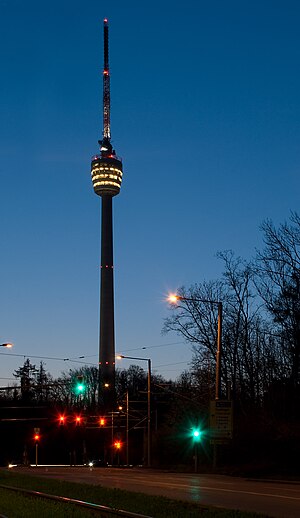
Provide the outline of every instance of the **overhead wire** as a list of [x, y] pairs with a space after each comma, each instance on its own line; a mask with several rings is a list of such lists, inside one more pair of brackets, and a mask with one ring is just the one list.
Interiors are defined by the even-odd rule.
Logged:
[[144, 350], [154, 348], [158, 348], [171, 346], [176, 345], [183, 344], [186, 342], [182, 341], [179, 341], [181, 342], [174, 342], [166, 344], [152, 345], [148, 346], [144, 346], [137, 348], [131, 349], [127, 349], [123, 350], [123, 352], [127, 352], [140, 350]]
[[[1, 352], [0, 355], [3, 355], [19, 357], [26, 357], [30, 358], [50, 360], [59, 361], [69, 361], [81, 363], [76, 360], [95, 357], [98, 355], [84, 355], [73, 357], [68, 358], [60, 357], [40, 356], [40, 355], [25, 354], [9, 353]], [[147, 346], [143, 346], [138, 348], [126, 349], [122, 349], [122, 352], [127, 352], [140, 350], [144, 350], [152, 348], [158, 348], [171, 346], [186, 343], [181, 341], [179, 342], [173, 342], [166, 344], [153, 345]], [[86, 362], [81, 362], [82, 364]]]
[[[9, 352], [10, 353], [0, 352], [0, 355], [4, 355], [8, 356], [28, 358], [44, 360], [61, 361], [93, 366], [97, 366], [99, 362], [90, 363], [92, 362], [79, 361], [87, 358], [96, 357], [98, 355], [82, 355], [74, 357], [58, 357], [44, 356], [28, 354], [21, 354]], [[172, 343], [154, 345], [144, 346], [137, 348], [126, 349], [122, 349], [122, 353], [141, 350], [145, 350], [155, 348], [167, 347], [171, 346], [178, 345], [185, 343], [183, 340], [178, 342], [170, 342]], [[184, 362], [179, 362], [155, 366], [155, 368], [165, 367], [187, 363], [186, 361], [182, 361]], [[5, 377], [1, 379], [6, 379]]]

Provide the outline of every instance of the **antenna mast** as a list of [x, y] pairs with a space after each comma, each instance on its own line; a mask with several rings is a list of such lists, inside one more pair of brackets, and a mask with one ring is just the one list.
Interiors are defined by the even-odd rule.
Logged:
[[104, 22], [104, 58], [103, 81], [103, 139], [100, 143], [101, 147], [101, 151], [111, 151], [111, 146], [110, 141], [111, 137], [110, 124], [110, 85], [109, 62], [109, 42], [108, 25], [108, 21], [105, 17]]

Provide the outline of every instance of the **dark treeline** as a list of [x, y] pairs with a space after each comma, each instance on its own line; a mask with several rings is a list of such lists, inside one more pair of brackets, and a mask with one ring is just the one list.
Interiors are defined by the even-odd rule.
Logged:
[[[212, 381], [216, 354], [217, 317], [215, 304], [197, 302], [195, 298], [210, 301], [219, 301], [223, 302], [222, 361], [222, 374], [223, 392], [230, 385], [233, 397], [242, 406], [249, 405], [262, 406], [271, 390], [279, 386], [284, 387], [296, 398], [299, 390], [300, 330], [300, 217], [293, 213], [289, 223], [281, 224], [277, 230], [269, 220], [262, 225], [263, 238], [265, 246], [262, 251], [258, 251], [254, 260], [247, 262], [236, 256], [231, 250], [217, 254], [224, 264], [224, 273], [221, 279], [193, 285], [189, 288], [181, 288], [177, 294], [192, 300], [182, 301], [173, 308], [172, 315], [165, 321], [164, 332], [174, 331], [193, 344], [194, 353], [193, 364], [193, 376], [199, 380], [203, 375], [207, 377], [209, 370]], [[293, 413], [290, 417], [297, 417], [297, 407]]]
[[165, 321], [163, 331], [177, 333], [193, 346], [194, 353], [190, 375], [192, 384], [203, 395], [208, 388], [212, 399], [214, 392], [217, 333], [217, 312], [215, 303], [203, 303], [196, 300], [221, 301], [223, 305], [222, 354], [221, 371], [223, 397], [230, 397], [234, 400], [235, 416], [235, 444], [245, 442], [243, 447], [249, 451], [248, 459], [250, 463], [254, 457], [260, 461], [265, 458], [282, 467], [291, 465], [295, 457], [299, 456], [300, 420], [299, 410], [300, 402], [300, 219], [297, 213], [292, 213], [288, 222], [277, 227], [270, 221], [264, 222], [261, 227], [264, 245], [251, 261], [246, 261], [230, 251], [221, 252], [217, 255], [224, 265], [223, 276], [219, 279], [183, 287], [178, 291], [178, 295], [189, 300], [180, 300], [171, 309], [171, 315]]
[[[136, 365], [131, 365], [127, 370], [116, 370], [116, 405], [112, 424], [111, 411], [106, 416], [98, 403], [98, 368], [94, 366], [84, 366], [64, 372], [59, 378], [54, 378], [46, 371], [43, 361], [38, 367], [26, 359], [23, 365], [14, 372], [17, 381], [10, 387], [2, 388], [0, 395], [0, 425], [2, 437], [7, 448], [0, 450], [0, 464], [6, 464], [13, 459], [23, 462], [34, 462], [34, 432], [37, 427], [41, 434], [41, 443], [40, 454], [44, 462], [68, 463], [70, 458], [72, 463], [76, 457], [78, 464], [105, 456], [111, 462], [111, 448], [112, 426], [114, 426], [113, 437], [120, 440], [124, 446], [120, 460], [125, 464], [126, 424], [128, 414], [130, 453], [130, 464], [146, 464], [147, 436], [148, 372]], [[182, 463], [188, 468], [192, 462], [192, 452], [188, 451], [179, 454], [177, 449], [183, 446], [181, 434], [187, 434], [183, 441], [190, 443], [188, 437], [191, 426], [195, 423], [199, 415], [198, 399], [194, 392], [192, 380], [183, 373], [178, 382], [168, 381], [159, 375], [151, 375], [152, 465], [158, 466]], [[85, 389], [79, 393], [77, 387], [80, 379]], [[106, 454], [103, 450], [104, 442], [108, 443]], [[78, 416], [82, 417], [80, 423], [75, 423]], [[205, 416], [206, 408], [202, 408], [202, 415]], [[62, 415], [65, 422], [59, 421]]]
[[[216, 301], [222, 302], [223, 312], [221, 375], [222, 398], [232, 398], [234, 406], [234, 427], [232, 440], [218, 448], [218, 467], [240, 472], [291, 472], [298, 469], [296, 461], [300, 453], [300, 368], [300, 219], [297, 213], [292, 213], [288, 222], [277, 227], [270, 221], [265, 221], [261, 227], [264, 245], [250, 262], [236, 256], [232, 251], [219, 252], [218, 256], [224, 267], [221, 278], [183, 287], [177, 292], [183, 299], [170, 307], [170, 316], [165, 319], [163, 333], [175, 332], [193, 346], [193, 356], [190, 368], [175, 381], [167, 380], [153, 374], [151, 382], [151, 408], [153, 464], [159, 466], [180, 466], [190, 470], [193, 461], [190, 431], [194, 425], [200, 425], [204, 431], [200, 457], [200, 469], [208, 468], [212, 462], [212, 446], [209, 433], [209, 401], [215, 397], [217, 326], [217, 312]], [[69, 414], [79, 410], [84, 417], [84, 425], [87, 431], [93, 428], [99, 415], [98, 406], [98, 367], [83, 366], [77, 369], [72, 369], [55, 379], [46, 371], [43, 362], [37, 367], [27, 359], [22, 367], [15, 371], [16, 385], [0, 392], [2, 417], [6, 407], [41, 407], [51, 409], [52, 423], [60, 411]], [[136, 463], [144, 463], [147, 422], [147, 372], [133, 364], [129, 369], [116, 372], [117, 407], [122, 406], [119, 416], [119, 434], [124, 438], [124, 410], [127, 400], [131, 439], [130, 444], [132, 457]], [[84, 379], [85, 391], [79, 394], [75, 391], [78, 378]], [[82, 448], [93, 450], [97, 438], [84, 437], [89, 446]], [[34, 426], [31, 422], [26, 433]]]

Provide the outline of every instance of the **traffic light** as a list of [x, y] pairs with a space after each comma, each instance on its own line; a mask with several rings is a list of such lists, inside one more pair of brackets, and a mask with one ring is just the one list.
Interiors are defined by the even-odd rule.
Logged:
[[65, 424], [65, 416], [64, 415], [60, 415], [59, 418], [59, 422], [61, 425]]
[[114, 445], [117, 450], [121, 449], [121, 442], [119, 441], [115, 441]]
[[36, 443], [39, 442], [40, 438], [40, 434], [39, 433], [35, 433], [34, 435], [34, 439]]
[[100, 426], [105, 426], [106, 423], [105, 418], [101, 417], [100, 416], [99, 422]]
[[193, 440], [196, 442], [199, 442], [201, 439], [202, 431], [198, 428], [193, 428], [192, 433]]
[[86, 386], [84, 381], [84, 377], [80, 375], [81, 376], [77, 376], [77, 380], [75, 388], [75, 391], [77, 395], [83, 394], [85, 392]]

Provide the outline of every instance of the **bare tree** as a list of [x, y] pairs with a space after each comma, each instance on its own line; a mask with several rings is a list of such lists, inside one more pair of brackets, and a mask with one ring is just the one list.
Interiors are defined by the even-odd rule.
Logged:
[[[233, 394], [242, 401], [247, 401], [253, 404], [261, 402], [266, 386], [266, 379], [270, 379], [269, 371], [271, 367], [273, 372], [277, 365], [276, 350], [272, 349], [268, 326], [263, 317], [260, 304], [253, 281], [253, 272], [249, 265], [230, 251], [217, 254], [225, 266], [222, 280], [212, 281], [193, 285], [189, 289], [181, 288], [178, 293], [183, 298], [172, 310], [172, 315], [165, 320], [163, 332], [174, 331], [182, 336], [189, 342], [193, 344], [194, 354], [193, 365], [195, 374], [199, 374], [203, 378], [204, 370], [208, 371], [209, 364], [210, 379], [214, 379], [217, 333], [217, 314], [215, 302], [221, 300], [223, 307], [222, 358], [221, 367], [223, 394], [228, 384], [232, 384]], [[209, 358], [206, 357], [209, 350]]]
[[293, 386], [299, 384], [300, 378], [300, 254], [300, 216], [296, 213], [291, 213], [289, 221], [282, 224], [277, 228], [269, 219], [261, 225], [265, 247], [262, 251], [258, 251], [254, 268], [256, 276], [256, 287], [265, 304], [267, 310], [271, 316], [275, 325], [275, 334], [280, 335], [282, 350], [282, 359], [285, 370]]
[[[178, 290], [178, 295], [183, 298], [175, 305], [169, 306], [172, 313], [170, 317], [166, 318], [164, 324], [162, 332], [167, 333], [172, 331], [182, 336], [185, 340], [193, 345], [194, 357], [193, 365], [195, 374], [202, 372], [204, 365], [207, 365], [207, 351], [209, 351], [209, 363], [212, 373], [212, 378], [214, 379], [217, 342], [217, 320], [216, 301], [222, 301], [224, 309], [227, 296], [223, 281], [210, 281], [199, 284], [195, 284], [187, 289], [183, 287]], [[226, 376], [227, 368], [225, 358], [226, 350], [222, 360], [222, 373], [223, 381]], [[226, 310], [224, 311], [223, 325], [226, 319]]]

